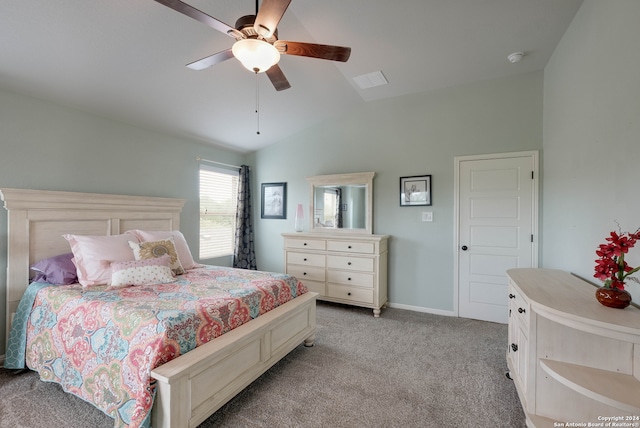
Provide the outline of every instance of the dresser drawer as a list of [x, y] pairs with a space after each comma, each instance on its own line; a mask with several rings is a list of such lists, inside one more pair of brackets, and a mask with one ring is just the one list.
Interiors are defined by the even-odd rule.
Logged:
[[322, 267], [307, 266], [291, 265], [287, 265], [287, 273], [296, 277], [306, 283], [304, 280], [325, 281], [325, 269]]
[[352, 270], [368, 272], [374, 272], [374, 259], [372, 258], [355, 257], [345, 256], [335, 256], [327, 255], [327, 266], [328, 268]]
[[295, 264], [307, 266], [325, 267], [325, 256], [322, 254], [300, 253], [296, 252], [287, 252], [287, 259], [286, 261], [287, 265], [291, 264]]
[[372, 274], [355, 272], [339, 271], [327, 271], [327, 281], [329, 282], [347, 285], [352, 286], [357, 286], [364, 287], [373, 288], [374, 284], [374, 278]]
[[356, 288], [352, 287], [344, 286], [333, 284], [328, 284], [328, 296], [334, 298], [356, 302], [360, 303], [373, 304], [373, 289]]
[[287, 238], [285, 244], [286, 248], [300, 249], [317, 250], [326, 250], [326, 241], [321, 239], [307, 239], [291, 238]]
[[347, 252], [367, 254], [373, 254], [375, 249], [375, 245], [371, 242], [349, 241], [345, 241], [327, 240], [327, 250], [332, 251], [343, 252]]
[[516, 316], [521, 324], [527, 328], [529, 324], [529, 314], [530, 310], [528, 301], [526, 300], [514, 286], [513, 284], [510, 284], [509, 289], [510, 309], [512, 312], [512, 316]]
[[326, 286], [325, 282], [321, 282], [304, 279], [299, 278], [302, 283], [307, 287], [308, 291], [318, 293], [322, 296], [326, 296]]

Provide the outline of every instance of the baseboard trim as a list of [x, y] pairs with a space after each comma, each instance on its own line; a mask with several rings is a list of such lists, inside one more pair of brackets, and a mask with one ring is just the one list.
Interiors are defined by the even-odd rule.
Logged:
[[417, 312], [428, 313], [438, 315], [455, 317], [457, 315], [452, 311], [448, 311], [437, 309], [421, 307], [409, 305], [388, 302], [387, 305], [392, 308], [396, 308], [400, 309], [413, 311]]

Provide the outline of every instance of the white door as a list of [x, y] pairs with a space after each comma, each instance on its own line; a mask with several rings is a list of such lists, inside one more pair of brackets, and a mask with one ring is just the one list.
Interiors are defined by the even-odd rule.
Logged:
[[456, 158], [457, 198], [457, 209], [456, 276], [458, 283], [458, 315], [463, 317], [503, 323], [508, 323], [508, 298], [506, 269], [537, 266], [537, 152], [519, 153], [462, 157]]

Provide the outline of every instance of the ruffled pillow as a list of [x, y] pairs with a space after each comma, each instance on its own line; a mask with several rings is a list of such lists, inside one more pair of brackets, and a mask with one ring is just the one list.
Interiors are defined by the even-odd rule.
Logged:
[[129, 241], [129, 246], [133, 249], [133, 253], [136, 260], [142, 260], [162, 257], [166, 255], [170, 256], [170, 265], [171, 269], [175, 275], [181, 275], [185, 273], [184, 269], [181, 264], [174, 244], [173, 237], [166, 238], [168, 239], [149, 242], [139, 242]]
[[149, 242], [161, 240], [173, 237], [176, 250], [181, 264], [184, 269], [192, 269], [199, 266], [194, 260], [190, 251], [189, 247], [183, 234], [179, 230], [167, 231], [148, 231], [136, 229], [125, 232], [130, 233], [136, 236], [140, 242]]
[[168, 254], [160, 257], [134, 261], [116, 262], [111, 263], [111, 267], [112, 275], [110, 283], [112, 288], [120, 288], [131, 285], [136, 285], [159, 284], [172, 282], [176, 279], [173, 276], [170, 266], [171, 257]]

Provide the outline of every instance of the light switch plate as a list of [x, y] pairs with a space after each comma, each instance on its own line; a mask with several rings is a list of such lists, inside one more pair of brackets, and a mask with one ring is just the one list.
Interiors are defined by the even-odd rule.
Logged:
[[433, 220], [433, 213], [431, 212], [422, 212], [422, 221], [425, 222], [432, 222]]

